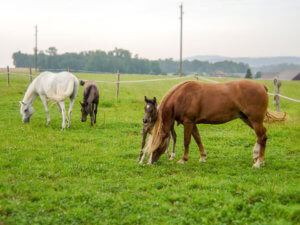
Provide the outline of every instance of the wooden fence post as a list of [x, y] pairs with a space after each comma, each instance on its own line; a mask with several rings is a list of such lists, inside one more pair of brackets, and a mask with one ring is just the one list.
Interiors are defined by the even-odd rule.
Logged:
[[115, 96], [118, 101], [119, 88], [120, 76], [120, 72], [118, 69], [117, 73], [117, 77], [116, 90], [116, 96]]
[[278, 77], [275, 77], [274, 80], [275, 91], [274, 100], [274, 104], [276, 107], [276, 111], [279, 112], [280, 112], [280, 96], [279, 98], [280, 90], [281, 82]]
[[9, 70], [9, 66], [7, 66], [7, 86], [11, 85], [10, 84], [10, 77]]
[[30, 66], [29, 70], [30, 74], [30, 84], [32, 81], [32, 68]]
[[195, 80], [199, 81], [198, 80], [198, 76], [197, 72], [194, 76]]
[[70, 66], [68, 66], [68, 72], [70, 72]]

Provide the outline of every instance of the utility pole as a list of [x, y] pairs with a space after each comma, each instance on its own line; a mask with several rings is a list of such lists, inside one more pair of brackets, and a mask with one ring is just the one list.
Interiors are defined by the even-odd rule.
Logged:
[[35, 27], [35, 41], [34, 56], [34, 60], [35, 72], [37, 72], [37, 49], [38, 51], [37, 46], [37, 34], [38, 30], [37, 29], [37, 24]]
[[179, 75], [181, 78], [182, 74], [182, 33], [183, 17], [183, 5], [181, 2], [180, 9], [180, 62]]

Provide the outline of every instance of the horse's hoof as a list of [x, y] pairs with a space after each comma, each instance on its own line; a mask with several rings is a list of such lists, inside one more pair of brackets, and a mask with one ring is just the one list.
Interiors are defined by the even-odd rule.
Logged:
[[260, 166], [264, 166], [264, 162], [260, 162], [260, 160], [257, 160], [255, 164], [254, 163], [253, 168], [260, 168]]
[[50, 123], [50, 121], [47, 121], [46, 125], [49, 125]]
[[169, 160], [173, 160], [175, 157], [175, 153], [172, 153], [169, 159]]
[[200, 158], [199, 161], [201, 163], [206, 163], [206, 159], [204, 158]]
[[177, 164], [184, 164], [185, 162], [185, 160], [181, 159], [178, 161], [177, 160]]

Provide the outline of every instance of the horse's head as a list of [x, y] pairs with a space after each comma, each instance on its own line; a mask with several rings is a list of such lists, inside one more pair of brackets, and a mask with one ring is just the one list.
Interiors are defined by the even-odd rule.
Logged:
[[143, 123], [145, 124], [150, 123], [154, 123], [156, 121], [158, 112], [157, 110], [157, 106], [156, 97], [152, 98], [154, 99], [148, 99], [145, 95], [144, 100], [146, 104], [144, 108], [145, 113], [143, 119]]
[[29, 123], [30, 121], [30, 119], [34, 112], [34, 110], [31, 104], [26, 103], [22, 101], [18, 102], [20, 103], [20, 112], [22, 116], [22, 121], [25, 123]]
[[81, 114], [82, 112], [81, 120], [82, 122], [86, 122], [87, 118], [88, 113], [89, 115], [90, 109], [89, 111], [90, 104], [87, 102], [81, 103], [80, 101], [81, 107]]
[[160, 144], [151, 154], [148, 161], [148, 164], [152, 164], [158, 161], [161, 155], [164, 154], [167, 149], [169, 145], [169, 136], [166, 136], [161, 138], [161, 142]]

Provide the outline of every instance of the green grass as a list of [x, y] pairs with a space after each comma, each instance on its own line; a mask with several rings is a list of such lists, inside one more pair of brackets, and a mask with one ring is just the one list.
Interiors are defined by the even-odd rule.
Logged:
[[[83, 99], [81, 86], [73, 111], [72, 127], [61, 132], [61, 117], [55, 105], [50, 107], [51, 124], [46, 127], [46, 114], [39, 98], [34, 103], [35, 112], [30, 124], [23, 124], [19, 112], [19, 103], [28, 85], [29, 77], [12, 75], [10, 88], [6, 84], [5, 75], [0, 76], [0, 224], [300, 224], [300, 120], [300, 104], [281, 99], [281, 107], [290, 117], [289, 121], [271, 124], [268, 130], [268, 137], [265, 168], [252, 169], [252, 150], [256, 140], [254, 132], [239, 120], [220, 125], [198, 125], [204, 146], [208, 154], [207, 164], [198, 163], [199, 152], [193, 140], [190, 146], [190, 159], [184, 166], [176, 164], [183, 154], [183, 130], [181, 126], [175, 128], [178, 135], [175, 160], [170, 162], [164, 154], [156, 165], [139, 165], [137, 161], [140, 146], [144, 101], [143, 96], [162, 98], [169, 88], [182, 80], [140, 83], [121, 84], [119, 101], [115, 102], [115, 84], [99, 84], [100, 92], [100, 105], [97, 124], [91, 129], [89, 122], [80, 123], [80, 108], [79, 101]], [[282, 82], [281, 94], [300, 100], [300, 82]], [[116, 75], [75, 74], [80, 78], [99, 80], [115, 81]], [[155, 76], [121, 75], [121, 80], [154, 79], [159, 77]], [[274, 91], [272, 81], [260, 81], [268, 85], [270, 93]], [[271, 96], [269, 108], [274, 109]]]

